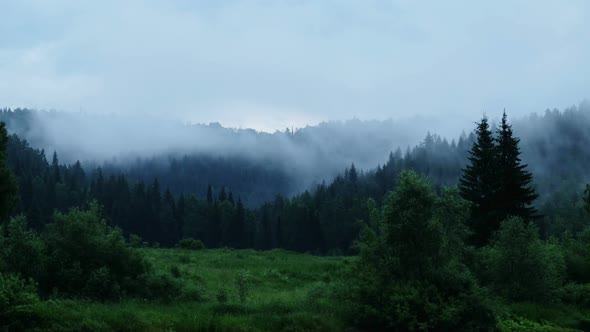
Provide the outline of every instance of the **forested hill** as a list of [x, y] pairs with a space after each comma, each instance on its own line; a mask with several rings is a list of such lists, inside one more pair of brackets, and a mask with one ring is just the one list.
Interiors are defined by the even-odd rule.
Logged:
[[287, 195], [295, 194], [309, 188], [312, 184], [331, 179], [347, 165], [353, 163], [366, 170], [386, 161], [388, 153], [398, 147], [414, 146], [423, 138], [429, 124], [424, 121], [415, 121], [419, 126], [424, 125], [423, 130], [404, 122], [351, 120], [343, 122], [328, 122], [295, 130], [291, 128], [273, 133], [258, 132], [250, 129], [237, 129], [225, 128], [216, 123], [188, 125], [168, 119], [75, 113], [34, 111], [25, 109], [10, 110], [6, 109], [0, 113], [0, 120], [6, 122], [9, 131], [26, 140], [33, 147], [46, 150], [48, 156], [58, 150], [60, 160], [69, 164], [79, 160], [85, 168], [101, 166], [105, 173], [125, 173], [134, 181], [151, 181], [155, 176], [175, 193], [199, 193], [210, 183], [215, 187], [228, 186], [241, 195], [247, 205], [254, 206], [273, 198], [276, 193]]
[[[171, 246], [184, 236], [202, 239], [210, 247], [224, 246], [265, 248], [280, 247], [301, 251], [346, 252], [358, 234], [358, 220], [367, 220], [366, 200], [373, 197], [379, 203], [387, 192], [393, 188], [398, 174], [405, 169], [412, 169], [429, 176], [436, 185], [456, 185], [463, 167], [467, 164], [467, 151], [472, 145], [474, 135], [465, 135], [450, 142], [436, 135], [428, 134], [422, 143], [410, 149], [391, 152], [383, 165], [364, 172], [356, 166], [350, 166], [332, 181], [315, 186], [294, 197], [276, 194], [288, 192], [291, 181], [298, 181], [291, 173], [268, 171], [266, 164], [226, 157], [185, 157], [161, 162], [140, 160], [129, 164], [125, 169], [110, 165], [102, 169], [85, 166], [80, 163], [61, 164], [57, 155], [48, 158], [43, 151], [31, 147], [16, 135], [10, 137], [8, 149], [8, 163], [18, 178], [21, 198], [18, 211], [27, 214], [30, 223], [39, 227], [50, 220], [54, 208], [61, 210], [81, 205], [91, 199], [97, 199], [112, 224], [122, 227], [126, 234], [136, 233], [149, 241]], [[546, 217], [540, 221], [544, 235], [562, 234], [564, 230], [579, 231], [587, 221], [580, 207], [583, 184], [588, 182], [587, 164], [590, 157], [589, 143], [590, 111], [582, 107], [559, 112], [553, 111], [514, 123], [515, 132], [520, 133], [524, 161], [529, 163], [540, 197], [535, 203]], [[263, 196], [267, 202], [259, 207], [244, 205], [244, 198]]]
[[[387, 169], [388, 155], [398, 149], [397, 155], [405, 156], [410, 152], [412, 161], [409, 166], [422, 169], [440, 183], [455, 183], [470, 145], [468, 134], [456, 139], [431, 135], [424, 140], [429, 128], [436, 128], [432, 123], [417, 121], [413, 124], [389, 121], [363, 121], [331, 122], [292, 131], [287, 130], [273, 134], [224, 128], [218, 124], [202, 125], [188, 125], [171, 122], [159, 122], [153, 119], [134, 119], [120, 116], [103, 116], [78, 113], [43, 112], [22, 109], [12, 110], [4, 109], [0, 114], [0, 121], [6, 122], [9, 132], [16, 134], [35, 148], [44, 149], [49, 158], [54, 151], [58, 151], [60, 161], [71, 164], [80, 159], [83, 169], [93, 170], [100, 166], [105, 176], [125, 174], [131, 182], [151, 182], [155, 177], [174, 194], [194, 194], [203, 199], [207, 185], [219, 188], [228, 187], [241, 197], [246, 206], [254, 207], [274, 199], [275, 195], [290, 196], [312, 188], [323, 181], [331, 181], [347, 166], [354, 163], [358, 169], [374, 170], [379, 163], [387, 168], [377, 173], [383, 190], [390, 187], [394, 178]], [[575, 187], [589, 180], [585, 169], [590, 162], [589, 142], [590, 106], [584, 103], [561, 112], [555, 110], [513, 121], [515, 133], [522, 141], [523, 159], [535, 176], [536, 184], [542, 193], [559, 190], [562, 186]]]

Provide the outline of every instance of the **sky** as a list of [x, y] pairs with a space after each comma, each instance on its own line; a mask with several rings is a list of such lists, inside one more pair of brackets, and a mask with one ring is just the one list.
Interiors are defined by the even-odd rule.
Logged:
[[193, 123], [219, 122], [226, 126], [271, 131], [288, 127], [300, 127], [326, 120], [427, 118], [444, 123], [471, 123], [479, 119], [484, 112], [496, 116], [504, 109], [516, 116], [577, 104], [590, 96], [590, 1], [383, 1], [361, 0], [260, 1], [250, 0], [198, 1], [180, 0], [158, 1], [115, 1], [20, 0], [0, 2], [0, 107], [25, 107], [49, 110], [133, 115], [166, 116]]

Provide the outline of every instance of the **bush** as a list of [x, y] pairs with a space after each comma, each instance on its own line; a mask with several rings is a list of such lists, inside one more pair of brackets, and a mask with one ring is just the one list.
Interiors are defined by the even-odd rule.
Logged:
[[42, 238], [45, 244], [48, 255], [46, 272], [40, 283], [41, 289], [46, 294], [56, 292], [74, 296], [78, 296], [99, 299], [115, 299], [124, 294], [136, 292], [140, 287], [141, 277], [149, 271], [149, 267], [141, 254], [127, 246], [120, 230], [108, 227], [105, 222], [100, 216], [99, 208], [95, 203], [91, 203], [88, 210], [82, 210], [75, 208], [64, 214], [60, 213], [54, 214], [54, 223], [48, 224]]
[[175, 278], [180, 278], [182, 275], [180, 268], [176, 265], [174, 265], [170, 267], [170, 274]]
[[201, 250], [205, 249], [205, 246], [203, 242], [199, 240], [196, 240], [192, 238], [184, 238], [186, 239], [182, 239], [177, 243], [177, 247], [181, 249], [190, 250]]
[[40, 301], [36, 292], [36, 287], [33, 283], [27, 282], [15, 275], [9, 274], [4, 274], [0, 273], [0, 327], [5, 330], [23, 330], [32, 325], [37, 317], [32, 307]]
[[218, 288], [217, 292], [216, 293], [216, 298], [219, 303], [226, 303], [228, 300], [228, 293], [226, 289], [224, 288]]
[[366, 330], [441, 330], [445, 331], [464, 330], [494, 330], [496, 323], [495, 315], [487, 301], [488, 295], [479, 286], [464, 262], [466, 249], [464, 238], [468, 235], [464, 223], [468, 215], [465, 211], [468, 204], [459, 197], [457, 190], [445, 190], [442, 197], [435, 195], [427, 179], [412, 172], [403, 171], [396, 189], [386, 197], [380, 212], [372, 199], [368, 202], [370, 220], [361, 233], [357, 246], [360, 251], [359, 259], [352, 265], [349, 280], [340, 284], [339, 303], [346, 303], [352, 311], [346, 315], [353, 319], [352, 323]]
[[249, 282], [249, 276], [247, 273], [241, 272], [236, 275], [235, 280], [236, 291], [238, 295], [240, 302], [244, 303], [247, 299], [250, 287]]
[[0, 227], [0, 234], [5, 235], [0, 237], [0, 246], [2, 249], [0, 252], [0, 270], [17, 274], [25, 278], [32, 278], [38, 281], [44, 273], [46, 263], [45, 244], [35, 232], [27, 229], [27, 224], [26, 220], [22, 215], [11, 219], [4, 227]]
[[138, 248], [142, 247], [143, 240], [142, 239], [139, 235], [133, 234], [132, 233], [129, 237], [129, 244], [131, 247]]
[[549, 299], [562, 286], [565, 275], [565, 261], [560, 247], [554, 242], [544, 243], [539, 238], [537, 229], [534, 225], [526, 224], [521, 218], [510, 218], [502, 223], [500, 229], [497, 233], [489, 254], [492, 284], [498, 293], [509, 299], [520, 301], [530, 300], [532, 301]]
[[181, 295], [182, 285], [179, 281], [166, 274], [146, 274], [142, 283], [141, 295], [146, 299], [151, 300], [158, 300], [167, 303], [177, 298]]
[[590, 284], [575, 284], [571, 283], [564, 286], [559, 290], [558, 294], [561, 301], [565, 303], [583, 307], [590, 308]]
[[205, 300], [206, 290], [205, 288], [199, 285], [190, 284], [190, 283], [185, 285], [182, 289], [179, 299], [187, 301], [192, 301], [201, 302]]
[[568, 235], [564, 238], [563, 243], [564, 255], [565, 255], [568, 279], [573, 282], [584, 283], [590, 282], [590, 228], [587, 228], [575, 238]]

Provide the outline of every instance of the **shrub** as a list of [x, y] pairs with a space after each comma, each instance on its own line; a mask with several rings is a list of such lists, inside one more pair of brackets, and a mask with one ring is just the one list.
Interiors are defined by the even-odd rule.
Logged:
[[564, 286], [559, 290], [558, 294], [561, 301], [565, 303], [588, 308], [590, 307], [590, 284], [575, 284], [571, 283]]
[[495, 315], [487, 301], [488, 296], [478, 285], [467, 266], [463, 263], [466, 250], [464, 238], [468, 235], [464, 223], [468, 215], [465, 211], [468, 204], [459, 197], [457, 190], [445, 190], [442, 197], [435, 195], [427, 179], [412, 172], [403, 171], [395, 191], [387, 196], [380, 212], [373, 200], [369, 200], [369, 222], [362, 231], [357, 246], [360, 252], [359, 259], [351, 266], [350, 279], [340, 284], [341, 290], [337, 293], [340, 303], [350, 303], [351, 312], [346, 315], [353, 319], [352, 323], [366, 330], [398, 330], [402, 331], [421, 330], [494, 330], [496, 323]]
[[216, 298], [219, 303], [226, 303], [228, 300], [228, 293], [226, 289], [222, 287], [223, 288], [218, 288], [217, 292], [216, 293]]
[[174, 265], [170, 267], [170, 274], [175, 278], [180, 278], [182, 275], [180, 268], [176, 265]]
[[563, 239], [563, 246], [568, 278], [570, 281], [582, 283], [586, 283], [590, 282], [590, 227], [583, 231], [575, 238], [568, 235]]
[[550, 298], [563, 284], [565, 273], [565, 263], [562, 251], [558, 245], [552, 242], [544, 243], [539, 239], [537, 228], [533, 225], [527, 224], [519, 218], [511, 218], [503, 222], [496, 236], [492, 246], [490, 271], [493, 287], [502, 295], [513, 300], [541, 300]]
[[55, 291], [69, 295], [103, 299], [115, 299], [123, 293], [131, 293], [142, 287], [138, 283], [142, 280], [142, 276], [149, 271], [149, 267], [141, 254], [127, 246], [120, 230], [108, 227], [100, 215], [99, 209], [96, 203], [91, 203], [87, 210], [82, 210], [75, 208], [64, 214], [58, 212], [54, 216], [54, 222], [47, 225], [43, 238], [48, 254], [46, 275], [40, 282], [42, 290], [48, 294]]
[[151, 300], [158, 300], [166, 303], [171, 301], [181, 295], [182, 285], [179, 281], [166, 274], [146, 274], [142, 283], [141, 294], [144, 298]]
[[235, 277], [235, 283], [236, 291], [238, 295], [240, 302], [244, 303], [247, 299], [250, 287], [249, 282], [249, 278], [250, 278], [248, 274], [244, 272], [239, 272]]
[[24, 330], [38, 318], [33, 309], [34, 305], [40, 301], [36, 292], [36, 287], [33, 283], [27, 282], [15, 275], [11, 274], [4, 274], [0, 273], [0, 327], [5, 330]]
[[1, 264], [0, 268], [4, 271], [17, 274], [25, 278], [32, 278], [38, 281], [44, 273], [44, 269], [46, 264], [45, 249], [45, 244], [35, 232], [27, 229], [27, 224], [26, 220], [22, 215], [11, 219], [4, 227], [0, 227], [0, 233], [6, 236], [0, 236], [0, 245], [2, 249], [0, 252], [0, 260]]
[[131, 234], [129, 237], [129, 245], [132, 247], [137, 248], [142, 247], [143, 240], [142, 239], [140, 236], [135, 234]]
[[205, 300], [206, 290], [205, 288], [199, 285], [196, 285], [189, 283], [183, 287], [180, 296], [180, 300], [201, 302]]
[[177, 247], [181, 249], [190, 250], [201, 250], [205, 249], [205, 246], [203, 242], [199, 240], [196, 240], [192, 238], [184, 238], [186, 239], [182, 239], [177, 243]]

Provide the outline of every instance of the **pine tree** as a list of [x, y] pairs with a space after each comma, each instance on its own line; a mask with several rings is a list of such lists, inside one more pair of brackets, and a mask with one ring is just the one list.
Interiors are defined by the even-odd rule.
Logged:
[[0, 221], [4, 221], [9, 215], [16, 204], [17, 200], [17, 184], [14, 176], [7, 166], [7, 153], [8, 137], [6, 127], [4, 122], [0, 122]]
[[221, 190], [218, 198], [219, 202], [222, 202], [226, 200], [227, 199], [227, 195], [225, 191], [225, 189], [223, 186]]
[[584, 194], [585, 194], [584, 200], [585, 204], [585, 207], [588, 213], [590, 213], [590, 184], [587, 184], [586, 187]]
[[233, 196], [233, 193], [230, 191], [228, 195], [228, 201], [233, 205], [235, 204]]
[[60, 172], [59, 163], [56, 150], [54, 152], [52, 160], [52, 173], [53, 179], [55, 183], [61, 182], [61, 176]]
[[355, 163], [352, 163], [348, 174], [350, 181], [355, 184], [358, 178], [358, 173], [354, 164]]
[[473, 237], [474, 244], [479, 245], [485, 245], [488, 241], [494, 230], [498, 230], [499, 222], [494, 214], [497, 212], [494, 200], [496, 196], [497, 187], [496, 170], [496, 149], [493, 136], [489, 126], [487, 117], [484, 116], [476, 129], [476, 138], [469, 153], [469, 164], [466, 168], [462, 170], [462, 175], [459, 186], [461, 196], [472, 203], [472, 207], [470, 225], [474, 232]]
[[213, 197], [212, 188], [210, 184], [209, 183], [207, 190], [207, 202], [210, 204], [214, 203], [213, 202]]
[[498, 210], [498, 218], [500, 222], [510, 217], [519, 217], [527, 222], [537, 217], [537, 210], [530, 205], [538, 196], [535, 191], [531, 186], [532, 178], [532, 174], [526, 170], [527, 165], [521, 164], [519, 144], [519, 138], [513, 136], [511, 125], [508, 124], [506, 114], [504, 111], [500, 128], [497, 129], [497, 154], [498, 190], [496, 194], [496, 202]]

